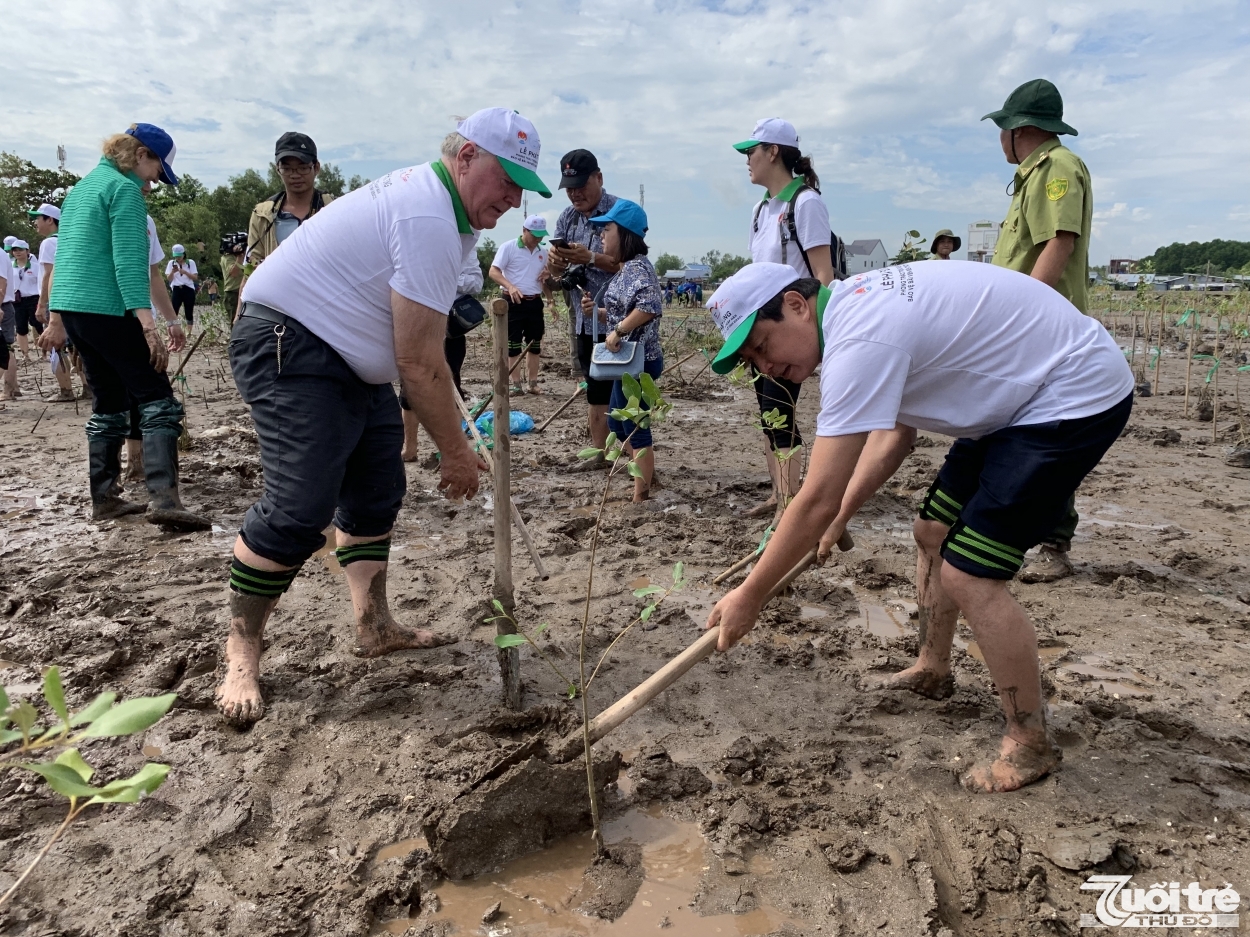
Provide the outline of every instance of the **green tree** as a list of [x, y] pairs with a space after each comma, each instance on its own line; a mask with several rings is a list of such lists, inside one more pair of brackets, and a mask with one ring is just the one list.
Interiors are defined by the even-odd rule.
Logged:
[[227, 185], [219, 186], [208, 197], [208, 205], [218, 217], [220, 230], [226, 232], [247, 231], [251, 214], [256, 204], [275, 193], [269, 186], [265, 178], [256, 169], [249, 169], [240, 174], [229, 177]]
[[36, 251], [39, 240], [27, 213], [45, 202], [60, 205], [68, 189], [78, 182], [80, 177], [68, 171], [43, 169], [28, 160], [7, 152], [0, 152], [0, 224], [5, 235], [11, 234], [28, 241]]
[[488, 278], [489, 270], [497, 250], [497, 246], [491, 238], [485, 237], [480, 241], [476, 250], [479, 264], [482, 271], [483, 283], [483, 292], [488, 292], [496, 285]]
[[317, 188], [335, 197], [341, 197], [346, 189], [346, 183], [342, 174], [337, 166], [328, 163], [323, 165], [318, 175]]
[[670, 253], [663, 253], [655, 262], [654, 267], [657, 273], [662, 276], [668, 271], [673, 270], [678, 270], [684, 268], [684, 261], [679, 257]]
[[348, 190], [353, 191], [369, 184], [371, 180], [358, 174], [354, 174], [350, 179], [348, 183]]
[[711, 267], [710, 280], [717, 281], [728, 278], [750, 263], [750, 258], [744, 257], [740, 255], [724, 254], [716, 250], [710, 250], [698, 261]]
[[1160, 247], [1154, 254], [1140, 262], [1152, 262], [1156, 273], [1166, 275], [1189, 273], [1207, 273], [1208, 263], [1212, 274], [1224, 275], [1236, 272], [1250, 263], [1250, 242], [1230, 241], [1217, 239], [1207, 242], [1174, 243], [1165, 247]]

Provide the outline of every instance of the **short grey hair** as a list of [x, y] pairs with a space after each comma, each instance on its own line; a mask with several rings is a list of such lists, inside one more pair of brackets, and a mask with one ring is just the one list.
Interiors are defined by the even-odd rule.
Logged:
[[469, 141], [457, 131], [453, 131], [446, 136], [442, 142], [441, 147], [441, 155], [444, 160], [449, 162], [455, 159], [460, 149]]

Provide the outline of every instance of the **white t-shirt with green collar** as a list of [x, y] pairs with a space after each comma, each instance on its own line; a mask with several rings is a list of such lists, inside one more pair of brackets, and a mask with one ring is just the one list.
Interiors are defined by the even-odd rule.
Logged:
[[[790, 193], [803, 185], [803, 179], [797, 178], [776, 197], [767, 197], [759, 203], [753, 213], [753, 223], [750, 238], [751, 261], [789, 264], [802, 278], [811, 276], [799, 246], [789, 240], [789, 230], [784, 211], [791, 208]], [[804, 249], [831, 245], [831, 228], [828, 209], [819, 193], [807, 187], [793, 199], [794, 219], [799, 242]]]

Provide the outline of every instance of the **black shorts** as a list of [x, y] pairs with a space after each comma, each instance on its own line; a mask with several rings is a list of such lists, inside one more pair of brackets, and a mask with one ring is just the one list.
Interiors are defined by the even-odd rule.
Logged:
[[517, 303], [508, 302], [508, 327], [509, 357], [516, 357], [526, 350], [536, 355], [541, 355], [541, 342], [545, 329], [542, 297], [533, 297]]
[[1133, 406], [1131, 393], [1118, 404], [1098, 414], [1077, 419], [1005, 428], [978, 439], [957, 439], [949, 451], [944, 464], [920, 507], [919, 516], [951, 527], [941, 547], [944, 560], [964, 572], [982, 578], [1008, 580], [1021, 568], [1027, 550], [1046, 540], [1064, 516], [1069, 501], [1086, 475], [1094, 468], [1123, 431]]
[[761, 414], [775, 409], [787, 419], [782, 429], [763, 429], [773, 451], [786, 450], [803, 445], [802, 436], [797, 426], [795, 410], [802, 384], [782, 379], [775, 379], [759, 374], [754, 385]]
[[36, 314], [39, 296], [35, 295], [21, 297], [14, 302], [15, 312], [15, 329], [17, 335], [27, 336], [32, 326], [36, 333], [41, 335], [44, 328], [43, 324], [38, 321]]
[[587, 384], [586, 396], [588, 405], [595, 406], [609, 406], [613, 382], [593, 379], [589, 377], [590, 365], [594, 342], [589, 334], [579, 334], [577, 337], [579, 362]]
[[290, 317], [284, 317], [279, 371], [275, 323], [245, 315], [234, 324], [229, 347], [231, 367], [240, 395], [250, 408], [259, 443], [264, 489], [261, 499], [248, 510], [239, 533], [246, 545], [262, 557], [285, 566], [299, 565], [326, 543], [322, 532], [329, 523], [352, 536], [371, 537], [387, 534], [395, 523], [407, 484], [402, 459], [403, 427], [399, 404], [391, 384], [369, 384], [360, 379], [332, 347]]

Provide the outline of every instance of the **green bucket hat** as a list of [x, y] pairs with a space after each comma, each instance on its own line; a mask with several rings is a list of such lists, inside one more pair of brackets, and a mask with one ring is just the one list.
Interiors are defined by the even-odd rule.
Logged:
[[953, 245], [952, 253], [961, 249], [962, 243], [961, 238], [955, 235], [951, 229], [941, 229], [934, 234], [930, 241], [930, 246], [935, 247], [939, 238], [946, 237], [953, 241]]
[[1078, 135], [1078, 131], [1062, 120], [1063, 112], [1062, 97], [1054, 84], [1045, 79], [1035, 79], [1021, 85], [1009, 95], [1001, 109], [985, 115], [982, 119], [991, 119], [1001, 130], [1011, 130], [1025, 126], [1034, 126], [1046, 131], [1058, 134]]

